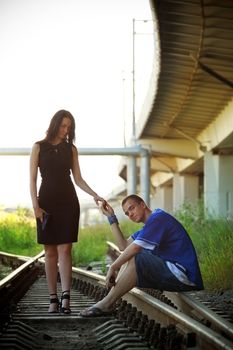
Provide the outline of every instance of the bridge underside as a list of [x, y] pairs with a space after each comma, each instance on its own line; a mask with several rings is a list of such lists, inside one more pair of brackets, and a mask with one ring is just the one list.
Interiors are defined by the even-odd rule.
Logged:
[[[172, 204], [166, 208], [172, 211], [188, 199], [193, 200], [199, 198], [203, 194], [206, 200], [206, 206], [210, 202], [215, 201], [214, 210], [219, 214], [233, 213], [233, 185], [229, 173], [232, 169], [233, 157], [233, 64], [233, 2], [226, 0], [221, 1], [215, 0], [164, 0], [160, 1], [150, 0], [151, 7], [155, 22], [155, 30], [158, 34], [159, 40], [159, 55], [155, 60], [151, 82], [146, 99], [136, 126], [137, 139], [138, 143], [149, 149], [151, 154], [150, 180], [152, 187], [156, 192], [155, 200], [159, 198], [164, 198], [157, 203], [166, 206], [164, 190]], [[120, 174], [122, 178], [127, 179], [127, 164], [122, 160], [120, 168]], [[137, 173], [140, 173], [140, 159], [137, 159]], [[223, 211], [219, 210], [223, 202], [227, 203]], [[189, 190], [190, 186], [195, 188], [195, 195]], [[137, 191], [141, 191], [138, 183]], [[151, 193], [152, 201], [155, 196]]]

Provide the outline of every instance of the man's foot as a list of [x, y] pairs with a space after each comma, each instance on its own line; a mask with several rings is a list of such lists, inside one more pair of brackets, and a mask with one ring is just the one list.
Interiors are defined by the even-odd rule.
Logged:
[[84, 317], [96, 317], [107, 316], [111, 316], [113, 314], [114, 310], [110, 311], [104, 311], [99, 308], [95, 306], [90, 306], [92, 307], [87, 308], [80, 312], [80, 315]]

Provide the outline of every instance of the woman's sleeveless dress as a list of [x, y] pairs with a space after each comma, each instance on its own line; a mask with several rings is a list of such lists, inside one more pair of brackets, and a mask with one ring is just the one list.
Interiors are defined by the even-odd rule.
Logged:
[[80, 212], [80, 208], [78, 199], [74, 185], [71, 179], [72, 150], [73, 145], [66, 142], [63, 142], [55, 146], [46, 141], [38, 142], [40, 147], [39, 158], [39, 166], [42, 179], [41, 185], [39, 191], [39, 206], [49, 214], [49, 218], [45, 228], [42, 230], [38, 230], [38, 218], [37, 221], [37, 241], [41, 244], [60, 244], [77, 242]]

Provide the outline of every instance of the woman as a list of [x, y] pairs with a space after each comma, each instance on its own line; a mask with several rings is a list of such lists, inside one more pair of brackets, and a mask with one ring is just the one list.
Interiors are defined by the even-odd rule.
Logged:
[[[33, 208], [37, 222], [37, 242], [44, 245], [45, 255], [45, 268], [50, 300], [49, 313], [59, 312], [59, 303], [61, 313], [68, 314], [71, 312], [70, 307], [70, 292], [72, 268], [72, 243], [77, 242], [80, 211], [79, 203], [73, 182], [70, 177], [71, 171], [76, 185], [93, 197], [97, 205], [99, 201], [104, 203], [104, 199], [98, 196], [89, 186], [82, 177], [79, 165], [77, 148], [73, 144], [75, 137], [75, 121], [71, 113], [65, 110], [60, 110], [52, 118], [45, 138], [35, 143], [32, 148], [30, 159], [30, 190]], [[62, 292], [60, 304], [57, 295], [57, 284], [58, 262], [61, 281]], [[38, 167], [40, 170], [42, 180], [38, 196], [37, 193], [37, 183]]]

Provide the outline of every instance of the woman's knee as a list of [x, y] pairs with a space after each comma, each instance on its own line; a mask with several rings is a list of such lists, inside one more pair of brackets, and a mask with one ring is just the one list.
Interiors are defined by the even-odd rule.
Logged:
[[45, 257], [48, 258], [56, 258], [58, 257], [57, 246], [51, 245], [45, 245], [44, 247], [45, 253]]
[[59, 256], [71, 256], [72, 244], [61, 244], [63, 245], [59, 245], [58, 248], [58, 252]]

